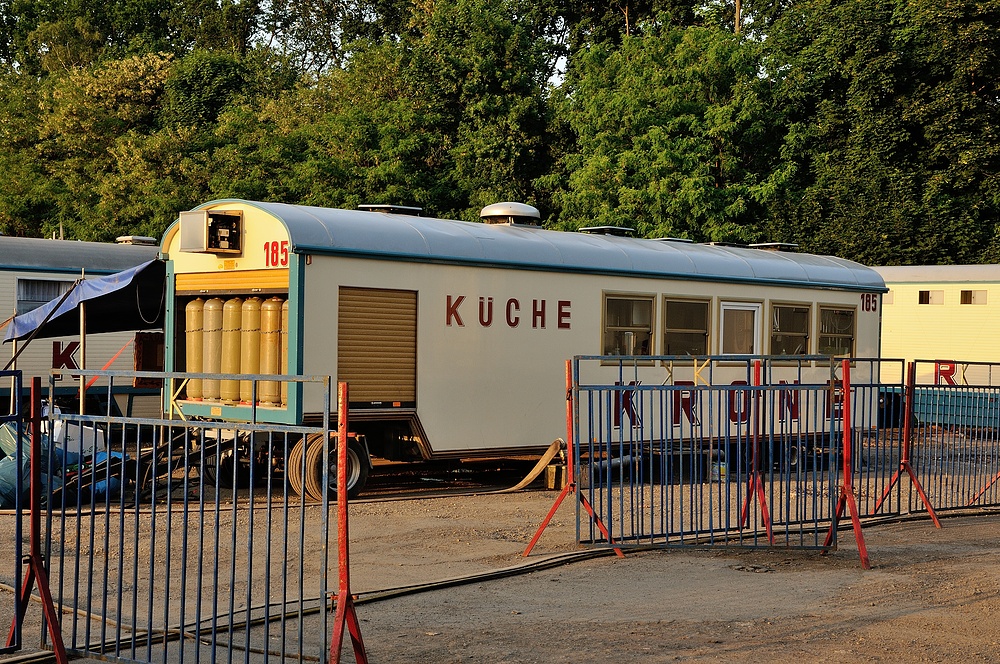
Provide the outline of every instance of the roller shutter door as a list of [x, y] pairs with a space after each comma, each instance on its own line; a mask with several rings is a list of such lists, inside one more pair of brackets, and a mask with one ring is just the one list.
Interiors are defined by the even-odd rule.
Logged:
[[349, 382], [350, 404], [386, 407], [411, 407], [415, 405], [416, 365], [416, 292], [410, 291], [341, 287], [339, 291], [338, 380]]

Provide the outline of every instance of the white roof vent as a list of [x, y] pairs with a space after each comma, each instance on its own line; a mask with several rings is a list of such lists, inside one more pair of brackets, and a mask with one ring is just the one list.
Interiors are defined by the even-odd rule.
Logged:
[[514, 202], [500, 202], [485, 207], [481, 210], [480, 218], [484, 223], [494, 225], [514, 225], [541, 226], [540, 212], [534, 207], [526, 204]]
[[129, 235], [127, 236], [120, 236], [115, 239], [117, 244], [149, 246], [158, 246], [158, 240], [152, 237]]

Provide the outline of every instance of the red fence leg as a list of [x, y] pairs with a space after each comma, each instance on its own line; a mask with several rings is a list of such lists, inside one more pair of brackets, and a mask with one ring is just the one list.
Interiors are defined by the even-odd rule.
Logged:
[[30, 442], [31, 446], [30, 469], [30, 538], [25, 579], [17, 599], [16, 614], [10, 629], [7, 646], [12, 646], [17, 626], [22, 625], [30, 598], [33, 584], [37, 581], [39, 593], [57, 664], [64, 664], [68, 662], [67, 654], [62, 640], [58, 615], [50, 592], [47, 574], [41, 550], [41, 469], [42, 465], [41, 448], [41, 377], [32, 377], [31, 390], [31, 429]]
[[[749, 527], [751, 503], [756, 499], [760, 505], [762, 519], [764, 523], [769, 544], [774, 545], [772, 525], [767, 503], [763, 477], [760, 471], [760, 396], [759, 389], [754, 389], [753, 431], [751, 433], [751, 467], [747, 480], [747, 493], [741, 513], [740, 525], [744, 528]], [[762, 385], [761, 360], [754, 360], [753, 387], [758, 388]]]
[[[874, 507], [874, 511], [878, 511], [892, 489], [900, 480], [903, 472], [906, 472], [917, 491], [920, 498], [937, 528], [942, 528], [941, 524], [910, 463], [910, 452], [912, 444], [912, 428], [916, 373], [916, 366], [915, 362], [909, 362], [905, 392], [903, 442], [900, 465], [894, 474]], [[978, 494], [972, 501], [978, 499]]]
[[[564, 499], [571, 493], [576, 494], [593, 521], [600, 531], [611, 544], [615, 544], [603, 522], [595, 513], [588, 500], [577, 491], [574, 472], [575, 458], [573, 440], [573, 401], [572, 360], [566, 360], [566, 380], [567, 462], [567, 482], [521, 556], [527, 557], [532, 550]], [[618, 557], [624, 557], [622, 550], [615, 546], [614, 551]]]
[[361, 633], [350, 585], [349, 569], [348, 494], [347, 479], [348, 457], [348, 387], [346, 382], [340, 382], [338, 386], [337, 500], [338, 506], [338, 557], [339, 581], [334, 622], [334, 628], [330, 648], [331, 662], [340, 663], [345, 625], [350, 634], [353, 645], [356, 663], [367, 664], [368, 660]]
[[853, 413], [852, 408], [850, 376], [850, 360], [842, 360], [843, 417], [843, 478], [839, 496], [830, 529], [823, 546], [824, 550], [830, 546], [840, 518], [844, 514], [845, 507], [849, 510], [861, 561], [863, 569], [871, 569], [870, 562], [862, 530], [859, 511], [853, 489], [852, 436]]

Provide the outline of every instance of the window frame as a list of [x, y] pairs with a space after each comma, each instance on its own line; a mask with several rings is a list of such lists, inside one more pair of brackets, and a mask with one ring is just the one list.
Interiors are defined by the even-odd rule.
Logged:
[[[70, 280], [51, 278], [17, 277], [15, 283], [15, 315], [22, 315], [40, 307], [53, 300], [60, 297], [73, 288], [77, 280]], [[22, 296], [22, 286], [26, 287], [29, 284], [43, 284], [58, 284], [63, 287], [52, 291], [59, 290], [54, 296], [44, 300], [30, 299]], [[29, 307], [22, 306], [25, 302], [34, 305]]]
[[[712, 298], [703, 298], [679, 296], [664, 294], [661, 299], [662, 313], [662, 328], [660, 336], [662, 355], [671, 355], [668, 351], [667, 336], [670, 332], [691, 334], [704, 332], [705, 344], [705, 351], [700, 356], [711, 355], [713, 339], [712, 330], [713, 319]], [[701, 304], [705, 306], [705, 314], [704, 329], [691, 328], [671, 327], [668, 320], [669, 312], [669, 306], [670, 302], [693, 304]]]
[[[609, 291], [604, 291], [602, 295], [601, 324], [601, 334], [600, 347], [602, 356], [611, 357], [628, 357], [628, 354], [616, 354], [606, 352], [605, 341], [609, 332], [616, 331], [626, 332], [633, 331], [644, 331], [648, 332], [650, 348], [644, 353], [635, 353], [634, 357], [651, 357], [656, 354], [656, 294], [648, 293]], [[650, 312], [648, 330], [636, 325], [624, 326], [610, 326], [608, 320], [608, 304], [610, 300], [623, 300], [649, 302]]]
[[[804, 355], [810, 355], [813, 342], [813, 336], [812, 331], [814, 323], [813, 318], [813, 302], [770, 302], [770, 315], [768, 319], [769, 337], [768, 351], [772, 356], [794, 358]], [[786, 336], [799, 337], [804, 338], [803, 352], [796, 354], [779, 354], [774, 351], [776, 333], [774, 327], [774, 316], [777, 309], [805, 309], [806, 330], [803, 334], [785, 331], [779, 333]]]
[[[837, 358], [849, 358], [854, 357], [857, 348], [858, 322], [858, 311], [857, 307], [844, 304], [819, 304], [817, 314], [817, 354], [822, 355], [826, 355]], [[843, 338], [847, 335], [832, 333], [823, 333], [823, 313], [826, 311], [843, 311], [851, 313], [850, 352], [845, 355], [830, 355], [824, 352], [823, 345], [823, 338], [828, 337]]]
[[[960, 289], [960, 305], [970, 305], [985, 306], [988, 302], [988, 290], [984, 289]], [[981, 298], [976, 296], [981, 293]]]
[[[719, 302], [719, 340], [718, 355], [761, 355], [762, 336], [761, 331], [761, 317], [763, 310], [763, 302], [751, 301], [725, 300]], [[724, 347], [726, 339], [725, 335], [726, 311], [749, 311], [753, 313], [753, 350], [749, 353], [732, 353], [726, 352]]]

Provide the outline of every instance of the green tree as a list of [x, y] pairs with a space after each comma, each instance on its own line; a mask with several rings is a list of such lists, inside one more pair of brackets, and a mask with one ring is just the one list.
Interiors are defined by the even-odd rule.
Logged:
[[931, 263], [976, 262], [996, 252], [998, 198], [997, 97], [997, 2], [908, 2], [885, 0], [846, 5], [828, 0], [813, 0], [791, 9], [775, 26], [768, 69], [775, 73], [777, 107], [781, 109], [783, 167], [773, 172], [774, 196], [770, 204], [771, 235], [797, 242], [812, 251], [833, 253], [869, 263]]
[[769, 112], [759, 77], [759, 47], [718, 28], [660, 26], [642, 35], [625, 39], [620, 47], [598, 46], [581, 58], [563, 87], [559, 116], [573, 134], [576, 143], [563, 158], [561, 175], [547, 177], [538, 184], [550, 188], [559, 211], [558, 226], [567, 229], [590, 225], [632, 226], [643, 236], [675, 236], [714, 241], [749, 241], [758, 239], [762, 182], [757, 169], [768, 169]]

